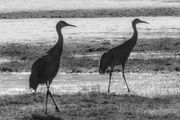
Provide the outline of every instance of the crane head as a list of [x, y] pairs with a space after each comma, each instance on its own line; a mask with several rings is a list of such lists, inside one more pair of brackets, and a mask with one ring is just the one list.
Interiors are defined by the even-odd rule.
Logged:
[[64, 21], [59, 21], [56, 26], [56, 28], [57, 30], [67, 26], [77, 27], [74, 25], [69, 24]]
[[143, 23], [150, 24], [148, 22], [140, 20], [140, 19], [137, 18], [133, 20], [133, 24]]

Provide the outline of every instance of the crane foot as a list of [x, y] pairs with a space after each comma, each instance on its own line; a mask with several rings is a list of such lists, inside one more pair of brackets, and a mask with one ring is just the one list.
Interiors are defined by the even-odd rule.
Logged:
[[45, 112], [46, 116], [47, 114], [47, 109]]
[[60, 112], [58, 107], [54, 108], [56, 109], [56, 112]]

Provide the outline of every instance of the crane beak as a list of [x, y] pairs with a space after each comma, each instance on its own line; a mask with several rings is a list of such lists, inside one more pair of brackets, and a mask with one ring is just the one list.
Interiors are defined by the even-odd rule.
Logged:
[[141, 23], [144, 23], [149, 24], [149, 23], [145, 21], [141, 21]]
[[66, 25], [68, 26], [77, 27], [77, 26], [69, 24]]

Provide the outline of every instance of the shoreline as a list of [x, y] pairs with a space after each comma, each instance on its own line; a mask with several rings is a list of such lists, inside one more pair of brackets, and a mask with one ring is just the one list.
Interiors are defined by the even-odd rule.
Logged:
[[135, 8], [117, 9], [85, 9], [67, 10], [51, 10], [43, 11], [45, 10], [35, 11], [24, 11], [14, 12], [0, 13], [0, 19], [13, 19], [32, 18], [94, 18], [113, 17], [128, 17], [147, 16], [180, 16], [180, 8], [175, 7], [171, 8], [165, 7], [161, 7], [163, 8]]

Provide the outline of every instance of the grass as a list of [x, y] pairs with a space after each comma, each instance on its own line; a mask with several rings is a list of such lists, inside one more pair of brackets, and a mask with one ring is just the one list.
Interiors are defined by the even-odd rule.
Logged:
[[[94, 42], [94, 43], [90, 45], [84, 44], [72, 44], [74, 45], [68, 44], [70, 43], [64, 45], [64, 49], [61, 61], [61, 64], [60, 71], [67, 72], [98, 72], [99, 62], [99, 58], [95, 59], [91, 56], [76, 57], [73, 55], [78, 54], [91, 54], [89, 53], [101, 54], [106, 51], [119, 44], [114, 41], [111, 42], [115, 44], [111, 44], [110, 42], [105, 42], [103, 41], [102, 43], [98, 43]], [[48, 51], [52, 46], [50, 45], [46, 45], [42, 44], [38, 45], [28, 44], [24, 44], [10, 43], [12, 44], [0, 45], [0, 57], [5, 58], [9, 58], [13, 60], [5, 63], [1, 63], [0, 70], [0, 71], [4, 72], [8, 71], [11, 72], [15, 72], [30, 71], [32, 65], [34, 61]], [[179, 61], [180, 60], [174, 57], [170, 58], [155, 58], [143, 59], [141, 56], [136, 58], [127, 60], [126, 69], [127, 71], [136, 72], [148, 72], [169, 71], [171, 72], [176, 71], [180, 71]], [[179, 54], [180, 48], [179, 39], [177, 38], [159, 38], [161, 39], [139, 40], [137, 44], [133, 50], [136, 52], [158, 52], [156, 51], [162, 52], [177, 53], [178, 56]], [[121, 67], [120, 69], [118, 68], [117, 70], [121, 70]]]
[[[0, 96], [0, 115], [1, 115], [0, 119], [15, 119], [20, 120], [18, 119], [27, 120], [121, 120], [119, 119], [126, 120], [141, 120], [139, 119], [148, 120], [176, 120], [180, 119], [180, 116], [175, 112], [177, 108], [173, 108], [170, 112], [169, 110], [171, 105], [175, 103], [171, 102], [179, 99], [179, 96], [163, 96], [152, 98], [145, 97], [134, 95], [121, 95], [101, 93], [92, 92], [88, 93], [65, 94], [61, 95], [53, 95], [60, 109], [60, 113], [55, 112], [55, 109], [51, 100], [49, 101], [48, 108], [48, 115], [44, 115], [45, 107], [45, 94], [38, 93], [36, 94], [27, 94], [8, 96]], [[154, 112], [149, 112], [152, 111], [157, 111], [160, 113]]]
[[43, 11], [37, 11], [25, 12], [23, 11], [19, 12], [1, 13], [0, 16], [1, 19], [11, 19], [30, 18], [86, 18], [105, 17], [127, 17], [134, 16], [132, 17], [139, 16], [180, 16], [180, 9], [178, 8], [172, 7], [174, 8], [140, 8], [120, 9], [94, 9], [80, 10], [82, 9], [74, 10], [61, 10]]

